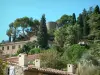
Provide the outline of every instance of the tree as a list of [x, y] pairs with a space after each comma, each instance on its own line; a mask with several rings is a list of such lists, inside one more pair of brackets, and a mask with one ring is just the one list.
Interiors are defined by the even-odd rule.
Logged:
[[62, 57], [64, 61], [65, 59], [66, 63], [75, 63], [79, 61], [79, 60], [82, 56], [82, 55], [86, 50], [87, 49], [83, 46], [77, 45], [79, 44], [76, 44], [69, 46], [65, 51]]
[[66, 26], [64, 26], [56, 30], [54, 34], [55, 36], [55, 42], [57, 46], [64, 47], [65, 42], [67, 33], [66, 32]]
[[37, 35], [37, 31], [38, 33], [40, 23], [37, 19], [33, 20], [33, 18], [25, 17], [21, 17], [23, 18], [18, 18], [13, 22], [9, 24], [9, 31], [8, 29], [7, 34], [9, 38], [10, 41], [10, 33], [9, 35], [10, 31], [11, 30], [12, 30], [11, 34], [13, 39], [11, 40], [16, 41], [21, 41], [19, 40], [23, 41], [21, 40], [27, 40], [34, 35], [38, 36]]
[[75, 25], [76, 21], [76, 17], [75, 13], [73, 13], [72, 18], [72, 25]]
[[83, 36], [87, 36], [89, 33], [89, 26], [87, 22], [89, 18], [88, 15], [88, 13], [85, 8], [82, 13], [83, 23]]
[[30, 26], [31, 28], [35, 36], [36, 34], [36, 37], [39, 29], [40, 22], [36, 19], [32, 21], [34, 22], [32, 23], [31, 19], [30, 22], [31, 23]]
[[83, 14], [79, 14], [79, 16], [77, 22], [80, 26], [81, 30], [82, 38], [87, 36], [89, 33], [90, 32], [88, 23], [87, 22], [89, 18], [88, 13], [85, 8], [82, 13]]
[[93, 43], [90, 47], [88, 54], [89, 53], [90, 54], [95, 58], [99, 60], [100, 54], [100, 43]]
[[[35, 47], [37, 46], [37, 42], [35, 41], [31, 42], [27, 42], [22, 48], [17, 51], [17, 54], [24, 53], [29, 54], [31, 49], [32, 51], [34, 48], [34, 51], [36, 51]], [[36, 50], [39, 51], [39, 49]]]
[[67, 14], [63, 15], [62, 15], [60, 19], [57, 20], [57, 22], [60, 26], [67, 25], [71, 24], [72, 22], [72, 16], [66, 15]]
[[20, 25], [22, 29], [23, 35], [25, 38], [25, 28], [27, 28], [29, 23], [29, 18], [27, 17], [22, 17], [24, 18], [20, 18]]
[[100, 39], [100, 14], [91, 14], [90, 19], [88, 21], [90, 28], [90, 35], [94, 36], [94, 38], [92, 38], [97, 40]]
[[12, 30], [13, 29], [8, 29], [10, 30], [7, 30], [6, 34], [7, 34], [9, 38], [9, 42], [11, 42]]
[[81, 30], [80, 31], [83, 37], [83, 25], [84, 27], [83, 22], [82, 14], [79, 14], [79, 16], [77, 22], [80, 26]]
[[17, 29], [19, 26], [20, 25], [18, 21], [20, 20], [18, 19], [17, 18], [13, 24], [13, 42], [15, 42], [17, 37]]
[[[9, 28], [6, 33], [6, 34], [9, 38], [9, 42], [11, 42], [12, 35], [14, 34], [14, 29], [13, 25], [14, 23], [13, 22], [9, 24]], [[13, 38], [14, 40], [14, 37]]]
[[46, 48], [48, 45], [48, 36], [47, 31], [46, 22], [45, 15], [43, 14], [41, 19], [40, 26], [37, 38], [39, 47], [42, 48]]
[[69, 45], [75, 44], [76, 42], [77, 44], [81, 37], [80, 34], [81, 36], [80, 29], [79, 25], [75, 24], [74, 26], [72, 25], [67, 25], [62, 27], [55, 31], [55, 42], [57, 46], [62, 47]]
[[94, 9], [94, 13], [99, 14], [100, 14], [100, 10], [98, 5], [96, 5], [96, 7]]
[[[61, 61], [61, 58], [59, 54], [56, 50], [48, 49], [50, 50], [45, 50], [45, 51], [41, 53], [40, 57], [41, 61], [41, 66], [44, 67], [49, 68], [47, 67], [51, 68], [60, 69], [66, 68], [66, 66], [63, 61], [62, 59]], [[51, 57], [52, 55], [52, 59]]]
[[90, 7], [88, 11], [89, 16], [91, 14], [92, 14], [94, 10], [93, 7]]

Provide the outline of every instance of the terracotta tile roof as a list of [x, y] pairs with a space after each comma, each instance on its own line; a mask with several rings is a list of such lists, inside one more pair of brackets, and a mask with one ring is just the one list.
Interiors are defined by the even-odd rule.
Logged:
[[[45, 73], [55, 74], [60, 75], [67, 75], [67, 71], [64, 71], [50, 68], [37, 68], [33, 66], [35, 65], [28, 65], [27, 69], [24, 70], [27, 71], [39, 71]], [[11, 58], [7, 58], [6, 60], [11, 63], [15, 63], [18, 64], [18, 57], [9, 57]], [[28, 59], [29, 61], [33, 60], [37, 58], [39, 58], [40, 54], [36, 54], [32, 55], [28, 55]]]
[[29, 67], [25, 70], [28, 71], [39, 71], [44, 73], [48, 73], [61, 75], [67, 75], [67, 71], [57, 70], [58, 69], [46, 68], [39, 68], [33, 67]]
[[38, 58], [39, 58], [40, 54], [36, 54], [32, 55], [28, 55], [28, 59], [29, 61], [34, 60]]
[[13, 57], [5, 59], [8, 61], [6, 62], [14, 63], [18, 63], [18, 58], [16, 57]]
[[[14, 57], [11, 57], [6, 59], [8, 62], [13, 63], [18, 63], [18, 56]], [[39, 54], [35, 54], [31, 55], [28, 55], [28, 61], [31, 61], [37, 59], [35, 58], [39, 58]]]

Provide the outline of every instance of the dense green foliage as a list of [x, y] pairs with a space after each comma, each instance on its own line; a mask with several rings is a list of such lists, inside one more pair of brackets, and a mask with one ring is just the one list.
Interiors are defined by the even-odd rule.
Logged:
[[38, 44], [40, 48], [47, 48], [48, 44], [48, 36], [47, 31], [46, 22], [45, 15], [42, 15], [42, 16], [41, 20], [38, 34], [37, 38]]
[[[100, 69], [98, 68], [99, 66], [100, 61], [99, 63], [100, 52], [98, 51], [100, 51], [99, 47], [100, 43], [99, 40], [100, 40], [99, 36], [100, 38], [99, 32], [100, 28], [99, 30], [100, 20], [100, 13], [99, 15], [100, 8], [98, 11], [98, 6], [94, 7], [96, 8], [92, 8], [92, 7], [87, 11], [85, 8], [82, 13], [81, 12], [77, 20], [75, 20], [75, 14], [71, 15], [73, 16], [68, 15], [64, 15], [59, 19], [57, 21], [59, 27], [56, 31], [55, 29], [54, 36], [55, 36], [54, 39], [54, 44], [52, 48], [51, 47], [51, 53], [49, 49], [47, 52], [47, 55], [46, 53], [46, 52], [42, 55], [45, 55], [40, 57], [44, 58], [45, 56], [45, 61], [47, 62], [44, 62], [44, 59], [42, 59], [44, 63], [42, 64], [48, 65], [45, 67], [50, 67], [60, 69], [64, 69], [68, 62], [69, 63], [78, 64], [82, 61], [84, 60], [89, 61], [91, 61], [91, 65], [93, 64], [94, 66], [94, 68], [91, 66], [91, 71], [90, 68], [87, 68], [88, 71], [92, 73], [92, 71], [97, 74], [97, 70], [96, 72], [93, 71], [94, 70]], [[86, 42], [85, 43], [84, 45], [80, 45], [77, 43], [82, 41]], [[46, 59], [46, 56], [48, 57], [47, 58], [51, 58], [49, 57], [52, 56], [54, 57], [49, 60], [49, 59]], [[60, 68], [59, 68], [53, 65], [56, 65], [54, 64], [59, 65]], [[54, 51], [54, 53], [55, 54], [51, 55], [53, 53], [52, 51]], [[58, 64], [62, 64], [64, 66], [62, 66]], [[58, 61], [59, 59], [60, 61], [59, 63]], [[58, 63], [56, 63], [57, 60]], [[86, 63], [87, 65], [89, 64], [87, 63]], [[49, 62], [52, 61], [51, 63]], [[98, 74], [99, 72], [98, 70]], [[54, 59], [56, 60], [53, 60]], [[85, 70], [84, 71], [85, 73]]]
[[21, 53], [31, 54], [40, 53], [40, 49], [36, 48], [34, 48], [38, 46], [36, 41], [32, 41], [34, 42], [27, 42], [22, 48], [18, 48], [20, 49], [18, 50], [16, 55], [17, 55]]
[[30, 54], [36, 54], [40, 53], [40, 49], [38, 48], [34, 48], [30, 50], [29, 53]]
[[62, 27], [55, 31], [55, 42], [57, 46], [63, 47], [68, 45], [72, 45], [73, 44], [78, 43], [78, 42], [80, 39], [81, 32], [80, 34], [79, 29], [80, 31], [79, 25], [75, 24], [74, 26], [72, 25], [67, 25]]
[[63, 57], [67, 64], [68, 63], [74, 63], [78, 62], [83, 54], [84, 53], [86, 52], [86, 48], [83, 46], [82, 46], [75, 44], [76, 45], [69, 46], [65, 51], [63, 55]]
[[42, 51], [41, 58], [42, 61], [41, 66], [44, 67], [48, 67], [53, 68], [62, 69], [62, 67], [66, 67], [63, 62], [63, 59], [62, 61], [60, 55], [56, 50], [52, 49], [48, 49], [50, 50]]

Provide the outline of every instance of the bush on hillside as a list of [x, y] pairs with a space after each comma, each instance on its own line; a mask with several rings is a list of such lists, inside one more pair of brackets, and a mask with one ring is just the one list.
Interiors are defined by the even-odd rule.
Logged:
[[34, 48], [30, 50], [29, 53], [30, 54], [36, 54], [40, 53], [40, 49], [38, 48]]

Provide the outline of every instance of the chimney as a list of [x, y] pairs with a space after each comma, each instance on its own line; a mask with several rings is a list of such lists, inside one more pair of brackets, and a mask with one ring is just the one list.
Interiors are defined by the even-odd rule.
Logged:
[[29, 65], [28, 64], [27, 54], [19, 54], [18, 58], [19, 56], [19, 66], [23, 66], [22, 67]]
[[40, 59], [35, 59], [35, 66], [36, 68], [40, 68]]
[[75, 72], [74, 65], [72, 64], [67, 64], [67, 70], [68, 74], [74, 74]]

